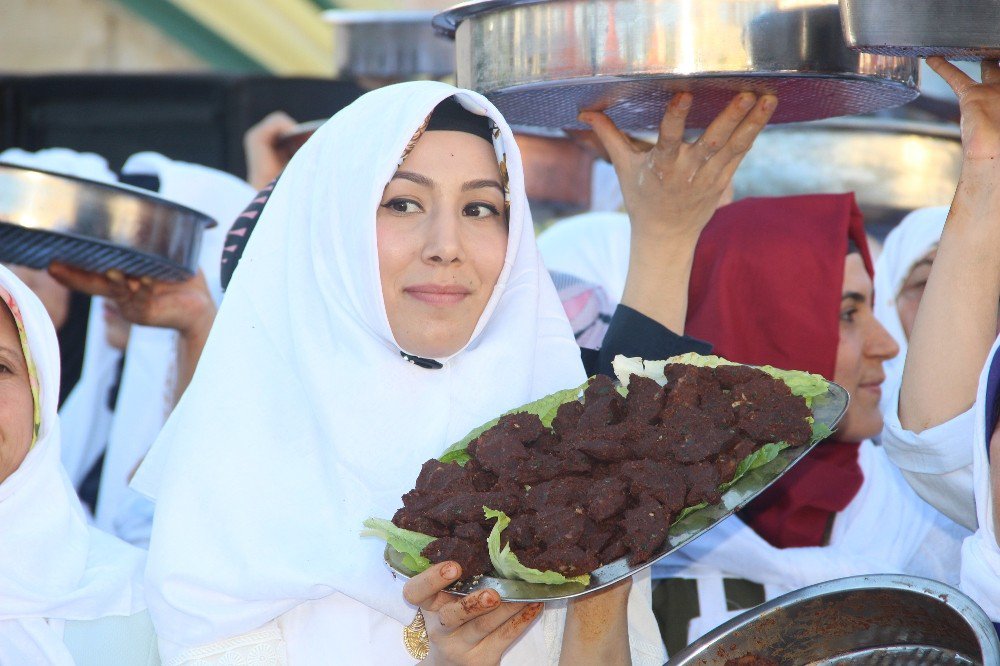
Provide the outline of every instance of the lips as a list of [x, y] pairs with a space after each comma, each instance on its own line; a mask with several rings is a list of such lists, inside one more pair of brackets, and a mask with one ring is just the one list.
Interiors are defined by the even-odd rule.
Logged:
[[876, 393], [881, 394], [881, 386], [885, 380], [885, 375], [882, 375], [862, 382], [858, 384], [859, 390], [865, 390]]
[[459, 303], [463, 300], [471, 293], [468, 288], [457, 285], [420, 284], [405, 288], [403, 292], [415, 299], [429, 304], [438, 305], [447, 305]]

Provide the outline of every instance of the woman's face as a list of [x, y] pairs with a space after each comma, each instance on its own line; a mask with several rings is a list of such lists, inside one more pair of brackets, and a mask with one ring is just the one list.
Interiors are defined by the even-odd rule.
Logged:
[[377, 240], [381, 285], [389, 323], [395, 339], [404, 351], [421, 357], [440, 358], [456, 352], [468, 342], [490, 298], [503, 266], [507, 244], [507, 227], [501, 178], [493, 146], [482, 138], [458, 131], [428, 131], [423, 134], [384, 190], [376, 218]]
[[906, 338], [909, 339], [918, 309], [921, 300], [931, 271], [932, 265], [937, 253], [936, 247], [915, 263], [905, 280], [896, 299], [897, 309]]
[[852, 253], [846, 257], [840, 317], [839, 343], [833, 380], [850, 392], [851, 403], [838, 431], [838, 439], [845, 441], [858, 441], [878, 435], [882, 428], [883, 419], [879, 409], [881, 386], [885, 376], [882, 366], [883, 362], [896, 356], [900, 349], [891, 336], [875, 317], [873, 310], [873, 283], [866, 270], [860, 254]]
[[5, 304], [0, 300], [0, 484], [15, 471], [26, 457], [32, 441], [34, 421], [34, 407], [27, 365], [22, 351], [20, 339], [12, 314]]

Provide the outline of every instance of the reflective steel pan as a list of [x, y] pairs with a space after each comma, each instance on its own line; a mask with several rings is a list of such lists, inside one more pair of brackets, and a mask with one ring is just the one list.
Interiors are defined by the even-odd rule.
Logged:
[[869, 112], [905, 103], [917, 97], [918, 60], [865, 54], [849, 50], [844, 42], [838, 6], [828, 0], [809, 2], [776, 0], [485, 0], [459, 5], [435, 17], [437, 29], [456, 37], [457, 85], [481, 92], [492, 100], [512, 125], [552, 128], [585, 128], [575, 118], [584, 109], [605, 110], [621, 129], [642, 131], [657, 127], [669, 98], [678, 91], [691, 91], [696, 95], [688, 126], [705, 127], [739, 90], [778, 94], [779, 102], [773, 122], [791, 122]]
[[197, 268], [203, 230], [217, 224], [204, 214], [126, 185], [110, 185], [36, 169], [0, 163], [0, 262], [44, 268], [55, 260], [96, 272], [117, 269], [128, 275], [147, 276], [167, 280], [181, 280], [191, 277]]

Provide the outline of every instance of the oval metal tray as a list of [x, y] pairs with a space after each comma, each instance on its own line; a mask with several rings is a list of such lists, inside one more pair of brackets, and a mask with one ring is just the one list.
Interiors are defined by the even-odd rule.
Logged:
[[840, 0], [845, 38], [850, 47], [866, 52], [884, 55], [920, 57], [940, 56], [953, 60], [995, 60], [1000, 58], [1000, 0], [966, 0], [944, 3], [940, 0]]
[[[739, 510], [778, 479], [817, 444], [784, 449], [774, 461], [747, 474], [722, 495], [722, 501], [695, 512], [673, 525], [663, 548], [648, 561], [636, 566], [629, 565], [625, 557], [592, 571], [590, 584], [569, 583], [561, 585], [549, 585], [483, 576], [453, 585], [447, 591], [462, 595], [485, 589], [495, 589], [503, 600], [523, 602], [552, 601], [580, 596], [607, 587], [648, 567], [709, 530], [723, 520]], [[849, 404], [849, 396], [846, 390], [831, 382], [828, 392], [814, 400], [812, 409], [815, 420], [833, 430], [842, 418]], [[391, 570], [405, 579], [417, 574], [403, 565], [403, 557], [390, 546], [386, 546], [384, 557]]]
[[917, 666], [943, 665], [956, 666], [1000, 664], [1000, 646], [995, 629], [982, 609], [963, 593], [941, 582], [906, 575], [882, 574], [838, 579], [798, 590], [772, 600], [721, 625], [670, 659], [669, 666], [724, 666], [728, 661], [751, 655], [765, 657], [783, 666]]
[[165, 280], [182, 280], [191, 277], [196, 271], [203, 230], [217, 225], [213, 219], [199, 212], [126, 185], [111, 185], [36, 169], [0, 163], [0, 262], [44, 268], [56, 260], [96, 272], [117, 269], [128, 275], [152, 277]]
[[513, 126], [586, 129], [576, 118], [581, 110], [603, 110], [624, 130], [639, 131], [656, 129], [669, 99], [678, 91], [694, 92], [695, 101], [687, 122], [690, 127], [705, 127], [738, 91], [776, 94], [780, 100], [772, 122], [783, 123], [870, 112], [903, 104], [918, 97], [918, 61], [914, 58], [868, 55], [849, 50], [844, 42], [838, 6], [819, 0], [811, 7], [791, 9], [778, 0], [550, 0], [542, 2], [487, 0], [459, 5], [435, 17], [437, 29], [456, 37], [457, 85], [479, 91], [491, 99]]

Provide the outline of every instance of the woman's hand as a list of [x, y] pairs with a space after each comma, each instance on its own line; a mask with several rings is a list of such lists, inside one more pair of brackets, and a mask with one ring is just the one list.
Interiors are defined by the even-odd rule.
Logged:
[[633, 139], [621, 132], [607, 116], [598, 112], [581, 112], [580, 120], [592, 126], [615, 168], [632, 225], [633, 239], [654, 240], [666, 237], [672, 240], [696, 240], [716, 209], [737, 168], [759, 133], [770, 119], [777, 105], [777, 98], [768, 94], [759, 99], [752, 93], [739, 93], [694, 143], [685, 143], [683, 139], [686, 119], [693, 101], [691, 93], [679, 93], [671, 99], [660, 125], [657, 143], [653, 145]]
[[114, 301], [123, 318], [134, 324], [173, 329], [185, 336], [208, 330], [214, 320], [215, 306], [204, 277], [200, 270], [194, 277], [182, 282], [168, 282], [145, 277], [140, 278], [128, 277], [114, 269], [102, 274], [87, 271], [61, 263], [53, 262], [48, 269], [51, 276], [69, 289], [107, 298]]
[[981, 65], [982, 83], [978, 83], [957, 67], [940, 57], [927, 58], [928, 65], [949, 84], [959, 101], [961, 113], [962, 143], [965, 157], [964, 167], [981, 165], [1000, 170], [1000, 65], [995, 61], [983, 61]]
[[296, 121], [283, 111], [275, 111], [250, 128], [244, 135], [244, 147], [247, 163], [247, 182], [256, 189], [261, 190], [278, 177], [291, 158], [291, 152], [281, 147], [280, 139], [296, 127]]
[[430, 644], [430, 653], [422, 663], [428, 666], [449, 665], [486, 666], [499, 663], [501, 656], [517, 638], [523, 634], [542, 610], [542, 604], [501, 603], [499, 595], [493, 590], [484, 590], [465, 597], [457, 597], [442, 591], [461, 577], [461, 569], [457, 563], [445, 562], [433, 566], [407, 582], [404, 588], [404, 598], [410, 603], [419, 607], [423, 615]]
[[632, 581], [631, 577], [603, 590], [570, 600], [568, 604], [567, 616], [559, 662], [568, 666], [626, 666], [631, 664], [627, 610]]
[[701, 233], [728, 190], [733, 174], [776, 108], [777, 98], [768, 94], [759, 99], [752, 93], [738, 94], [693, 144], [683, 142], [685, 122], [693, 100], [689, 93], [679, 93], [672, 98], [661, 123], [657, 143], [653, 145], [632, 139], [623, 133], [603, 113], [587, 112], [580, 114], [580, 120], [591, 125], [615, 167], [631, 223], [631, 242], [628, 274], [621, 303], [638, 311], [676, 333], [683, 333], [686, 320], [688, 290], [695, 248]]

